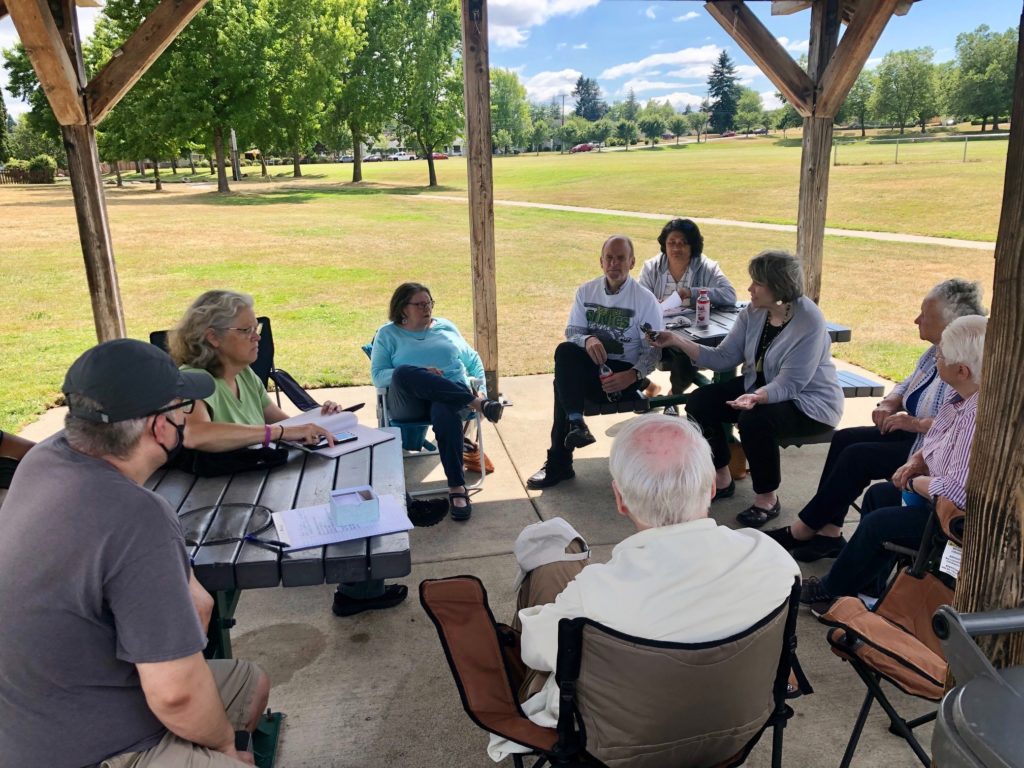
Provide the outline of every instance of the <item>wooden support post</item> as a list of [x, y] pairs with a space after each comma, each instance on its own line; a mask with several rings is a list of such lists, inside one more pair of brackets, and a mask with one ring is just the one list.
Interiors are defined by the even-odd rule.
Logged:
[[[1024, 601], [1024, 549], [1021, 532], [1024, 525], [1024, 412], [1024, 365], [1024, 306], [1019, 299], [1024, 293], [1024, 232], [1019, 225], [1024, 218], [1024, 39], [1019, 41], [1001, 215], [995, 250], [995, 270], [991, 314], [986, 334], [983, 374], [976, 427], [970, 460], [964, 553], [953, 605], [957, 610], [970, 612], [1019, 607]], [[977, 637], [978, 644], [997, 667], [1024, 666], [1024, 634]]]
[[485, 371], [488, 394], [496, 398], [499, 392], [494, 227], [488, 44], [487, 33], [487, 0], [461, 0], [466, 130], [468, 189], [471, 247], [474, 329], [475, 347], [481, 356]]
[[[797, 255], [804, 269], [804, 293], [817, 303], [820, 297], [821, 276], [830, 166], [829, 161], [833, 131], [833, 120], [831, 116], [821, 117], [813, 116], [804, 118], [797, 228]], [[837, 46], [840, 18], [838, 0], [818, 0], [812, 5], [808, 74], [816, 89], [815, 100], [822, 75]]]

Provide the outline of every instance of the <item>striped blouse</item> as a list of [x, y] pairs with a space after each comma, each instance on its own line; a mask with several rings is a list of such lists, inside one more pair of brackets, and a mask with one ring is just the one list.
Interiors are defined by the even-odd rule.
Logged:
[[947, 497], [958, 507], [962, 509], [966, 507], [966, 487], [970, 451], [975, 429], [978, 397], [977, 391], [965, 400], [954, 392], [952, 396], [940, 410], [931, 427], [925, 435], [921, 452], [930, 476], [929, 493], [933, 497], [939, 495]]

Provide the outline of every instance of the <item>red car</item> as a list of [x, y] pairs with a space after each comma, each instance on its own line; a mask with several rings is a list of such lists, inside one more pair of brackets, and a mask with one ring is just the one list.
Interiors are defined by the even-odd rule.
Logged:
[[446, 160], [450, 157], [446, 153], [440, 152], [434, 152], [431, 157], [435, 160]]
[[731, 130], [727, 130], [721, 134], [721, 137], [734, 137], [736, 136], [736, 132]]
[[594, 145], [589, 143], [583, 143], [576, 145], [569, 150], [569, 153], [588, 152], [594, 150]]

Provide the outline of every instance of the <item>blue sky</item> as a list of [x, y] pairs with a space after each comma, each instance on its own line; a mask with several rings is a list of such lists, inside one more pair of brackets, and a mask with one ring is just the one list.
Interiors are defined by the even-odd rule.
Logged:
[[[697, 1], [647, 2], [640, 0], [488, 0], [491, 66], [516, 70], [533, 101], [546, 101], [565, 93], [568, 107], [573, 85], [580, 75], [597, 78], [607, 101], [622, 101], [631, 86], [641, 101], [670, 99], [677, 108], [698, 104], [705, 93], [707, 73], [722, 49], [729, 51], [744, 84], [760, 92], [767, 108], [774, 108], [774, 88]], [[985, 23], [998, 32], [1019, 24], [1022, 0], [919, 0], [906, 15], [892, 19], [872, 55], [869, 68], [888, 51], [927, 46], [934, 48], [936, 62], [954, 58], [956, 35]], [[761, 17], [769, 29], [795, 57], [806, 52], [810, 15], [809, 10], [786, 16], [771, 16], [769, 2], [749, 2], [749, 6]], [[17, 36], [9, 18], [0, 21], [0, 48], [12, 45]], [[79, 20], [84, 36], [92, 31], [97, 9], [79, 8]], [[10, 112], [17, 115], [27, 108], [2, 91]], [[0, 88], [6, 85], [6, 74], [0, 67]]]

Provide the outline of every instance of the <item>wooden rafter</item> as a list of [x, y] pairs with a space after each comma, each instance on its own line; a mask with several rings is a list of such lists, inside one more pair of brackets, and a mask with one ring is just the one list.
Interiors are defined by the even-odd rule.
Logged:
[[815, 115], [819, 117], [834, 117], [840, 108], [901, 0], [878, 0], [870, 4], [862, 4], [854, 16], [822, 76], [819, 84], [818, 99], [815, 105]]
[[789, 103], [803, 116], [811, 116], [813, 107], [814, 83], [769, 31], [741, 0], [711, 0], [704, 5], [710, 15], [719, 23], [761, 70], [784, 95]]
[[80, 94], [80, 83], [78, 75], [65, 47], [49, 6], [45, 0], [4, 0], [20, 39], [30, 59], [55, 115], [60, 125], [83, 125], [87, 123], [83, 100]]
[[122, 46], [115, 51], [114, 56], [86, 87], [86, 98], [92, 123], [97, 125], [141, 77], [187, 24], [203, 7], [208, 0], [162, 0]]
[[4, 18], [8, 13], [4, 0], [0, 0], [0, 19]]

